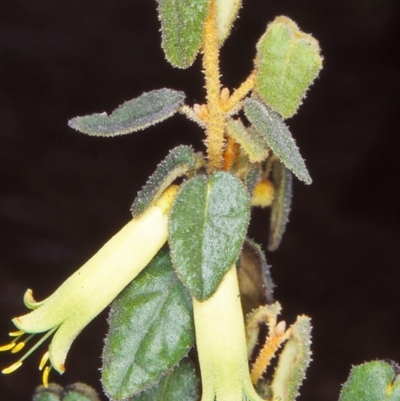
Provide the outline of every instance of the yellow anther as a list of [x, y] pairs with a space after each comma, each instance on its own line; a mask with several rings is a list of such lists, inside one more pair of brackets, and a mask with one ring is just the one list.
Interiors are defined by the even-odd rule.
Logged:
[[11, 343], [1, 346], [0, 347], [0, 352], [4, 351], [8, 351], [14, 348], [15, 346], [15, 342], [11, 342]]
[[12, 365], [2, 370], [2, 373], [5, 374], [9, 374], [13, 372], [19, 368], [22, 364], [22, 361], [18, 361]]
[[11, 353], [16, 353], [20, 351], [25, 347], [26, 343], [27, 342], [22, 341], [20, 342], [14, 345], [16, 346], [12, 348]]
[[10, 331], [9, 336], [14, 337], [19, 337], [23, 335], [24, 333], [25, 335], [25, 332], [21, 330], [17, 331], [11, 332]]
[[43, 373], [43, 377], [42, 378], [44, 387], [48, 388], [48, 382], [49, 374], [51, 370], [51, 366], [46, 366]]
[[39, 370], [41, 371], [49, 359], [49, 351], [47, 351], [42, 357], [42, 358], [39, 365]]

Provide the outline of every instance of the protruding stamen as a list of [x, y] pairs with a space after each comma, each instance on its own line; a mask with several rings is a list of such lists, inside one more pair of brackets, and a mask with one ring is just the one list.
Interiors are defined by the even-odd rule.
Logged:
[[16, 343], [14, 342], [16, 341], [14, 341], [10, 343], [2, 346], [0, 346], [0, 352], [4, 351], [8, 351], [14, 348]]
[[49, 351], [47, 351], [42, 357], [42, 358], [39, 365], [39, 370], [41, 371], [49, 359]]
[[13, 372], [19, 368], [22, 364], [22, 362], [21, 360], [2, 370], [3, 375], [4, 374], [8, 374]]
[[44, 370], [42, 378], [44, 387], [48, 388], [48, 384], [49, 374], [51, 370], [51, 366], [46, 366]]
[[[25, 346], [35, 335], [36, 334], [30, 334], [25, 340], [15, 344], [17, 345], [12, 349], [11, 353], [16, 353], [22, 350]], [[16, 338], [15, 342], [17, 340]]]
[[24, 333], [25, 335], [25, 332], [21, 330], [17, 331], [11, 332], [10, 331], [9, 336], [14, 337], [21, 337]]

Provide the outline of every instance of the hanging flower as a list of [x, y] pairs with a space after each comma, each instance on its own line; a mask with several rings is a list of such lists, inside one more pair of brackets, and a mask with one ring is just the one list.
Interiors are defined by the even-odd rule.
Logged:
[[13, 322], [19, 330], [10, 334], [14, 339], [9, 344], [0, 347], [0, 351], [10, 350], [12, 354], [21, 351], [25, 346], [36, 334], [45, 333], [37, 343], [15, 363], [1, 372], [6, 374], [13, 372], [21, 366], [24, 360], [48, 338], [54, 334], [48, 350], [44, 355], [40, 363], [39, 370], [44, 368], [43, 381], [46, 386], [51, 366], [61, 374], [66, 370], [64, 364], [68, 352], [73, 341], [87, 324], [108, 306], [115, 298], [150, 262], [167, 240], [168, 232], [168, 213], [178, 188], [172, 185], [164, 193], [155, 204], [151, 206], [140, 216], [132, 220], [126, 225], [114, 236], [87, 262], [61, 285], [51, 296], [40, 302], [35, 302], [31, 289], [26, 292], [24, 298], [25, 305], [33, 311], [25, 315], [14, 318]]
[[208, 300], [200, 302], [193, 298], [196, 341], [201, 371], [202, 385], [203, 392], [201, 401], [243, 401], [246, 397], [250, 401], [263, 401], [261, 397], [257, 394], [251, 382], [247, 354], [246, 338], [235, 264], [225, 275], [216, 292]]

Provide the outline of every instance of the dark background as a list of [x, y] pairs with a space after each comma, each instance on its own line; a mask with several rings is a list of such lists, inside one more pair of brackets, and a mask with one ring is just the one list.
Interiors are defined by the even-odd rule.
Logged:
[[[199, 59], [190, 70], [175, 70], [164, 60], [160, 45], [159, 25], [154, 0], [52, 1], [0, 0], [0, 342], [8, 342], [7, 332], [13, 329], [10, 319], [23, 313], [22, 295], [27, 288], [33, 288], [38, 300], [47, 296], [130, 218], [129, 207], [136, 193], [170, 148], [182, 143], [202, 148], [202, 131], [180, 115], [142, 132], [112, 139], [87, 137], [68, 128], [67, 120], [77, 115], [112, 110], [121, 103], [151, 89], [169, 87], [184, 90], [191, 101], [203, 102], [204, 93]], [[255, 52], [255, 44], [269, 22], [277, 15], [284, 14], [294, 19], [305, 32], [311, 32], [319, 39], [325, 59], [323, 71], [310, 92], [298, 115], [288, 121], [314, 180], [311, 187], [296, 181], [291, 221], [280, 250], [267, 256], [277, 288], [275, 294], [284, 307], [283, 316], [290, 324], [299, 313], [313, 317], [313, 361], [299, 401], [338, 400], [341, 383], [345, 381], [351, 365], [378, 358], [391, 358], [400, 362], [399, 237], [399, 56], [399, 0], [244, 0], [244, 8], [235, 24], [233, 34], [222, 51], [223, 82], [230, 88], [236, 87], [250, 72]], [[103, 313], [77, 339], [67, 360], [67, 371], [61, 378], [54, 371], [51, 378], [65, 384], [80, 380], [100, 388], [98, 371], [107, 315]], [[17, 372], [0, 378], [1, 401], [29, 400], [33, 389], [41, 380], [37, 365], [42, 352], [35, 352]], [[257, 211], [251, 231], [252, 236], [265, 247], [269, 212]], [[15, 355], [0, 355], [1, 367], [15, 362]]]

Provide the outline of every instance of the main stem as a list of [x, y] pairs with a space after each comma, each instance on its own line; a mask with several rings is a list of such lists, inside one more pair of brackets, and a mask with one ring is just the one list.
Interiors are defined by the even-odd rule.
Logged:
[[220, 94], [221, 88], [219, 66], [219, 46], [217, 37], [216, 14], [215, 0], [210, 0], [208, 16], [205, 21], [203, 39], [203, 70], [205, 77], [205, 83], [208, 112], [208, 121], [206, 129], [206, 143], [208, 155], [208, 170], [211, 172], [222, 167], [222, 156], [224, 148], [225, 115], [220, 103]]

